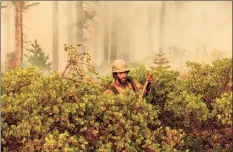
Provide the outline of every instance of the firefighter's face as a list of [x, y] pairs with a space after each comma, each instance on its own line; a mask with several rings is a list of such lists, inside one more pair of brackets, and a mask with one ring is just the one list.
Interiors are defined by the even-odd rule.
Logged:
[[128, 83], [127, 82], [128, 72], [120, 72], [116, 74], [117, 79], [120, 83], [120, 84], [124, 85]]

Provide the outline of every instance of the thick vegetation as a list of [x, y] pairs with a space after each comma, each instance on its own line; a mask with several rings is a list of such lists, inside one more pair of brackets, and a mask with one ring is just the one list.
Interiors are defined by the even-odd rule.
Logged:
[[[189, 72], [185, 73], [181, 73], [161, 67], [155, 68], [151, 71], [154, 77], [151, 87], [151, 94], [145, 99], [139, 98], [140, 92], [136, 94], [129, 91], [122, 96], [118, 95], [115, 96], [102, 94], [105, 86], [112, 81], [111, 77], [105, 77], [90, 81], [82, 75], [82, 79], [76, 76], [63, 75], [56, 73], [49, 75], [43, 75], [38, 69], [31, 67], [23, 69], [15, 69], [3, 74], [2, 79], [2, 147], [1, 151], [75, 151], [98, 151], [102, 152], [115, 151], [143, 151], [147, 152], [152, 151], [228, 151], [232, 151], [232, 59], [224, 58], [226, 59], [216, 60], [210, 65], [188, 62]], [[144, 66], [131, 70], [130, 75], [134, 77], [137, 81], [143, 84], [146, 80], [147, 69]]]

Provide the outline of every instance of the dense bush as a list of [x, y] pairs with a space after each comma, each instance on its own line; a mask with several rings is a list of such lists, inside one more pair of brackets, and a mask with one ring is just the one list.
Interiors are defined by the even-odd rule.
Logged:
[[[65, 78], [56, 73], [46, 76], [39, 72], [37, 68], [16, 69], [3, 74], [2, 79], [2, 151], [187, 151], [232, 151], [232, 89], [231, 91], [232, 66], [231, 59], [215, 60], [212, 65], [204, 65], [196, 63], [188, 62], [189, 70], [188, 74], [182, 74], [176, 71], [162, 68], [155, 68], [151, 71], [154, 77], [151, 87], [151, 94], [146, 100], [139, 97], [139, 93], [135, 94], [127, 90], [124, 95], [103, 95], [104, 88], [112, 81], [111, 76], [102, 78], [98, 82]], [[146, 80], [147, 69], [143, 66], [135, 69], [131, 70], [130, 75], [134, 77], [139, 83], [144, 84]]]

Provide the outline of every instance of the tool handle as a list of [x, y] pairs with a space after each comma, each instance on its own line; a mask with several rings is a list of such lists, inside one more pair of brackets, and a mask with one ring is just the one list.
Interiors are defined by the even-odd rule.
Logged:
[[[147, 79], [144, 85], [144, 87], [142, 92], [141, 97], [145, 97], [144, 96], [146, 93], [146, 89], [149, 83]], [[147, 76], [150, 75], [152, 74], [149, 72], [148, 72]]]

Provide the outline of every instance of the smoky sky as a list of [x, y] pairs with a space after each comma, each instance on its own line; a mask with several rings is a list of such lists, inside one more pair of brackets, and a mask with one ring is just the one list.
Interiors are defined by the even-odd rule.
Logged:
[[[160, 12], [162, 2], [158, 1], [122, 1], [108, 2], [100, 1], [93, 3], [90, 1], [83, 2], [83, 9], [91, 14], [95, 13], [94, 17], [90, 20], [86, 21], [87, 25], [83, 31], [84, 36], [86, 40], [84, 44], [88, 52], [91, 52], [94, 65], [100, 65], [103, 61], [103, 47], [105, 24], [111, 28], [117, 29], [118, 41], [118, 52], [117, 57], [121, 57], [125, 51], [129, 51], [129, 57], [130, 61], [143, 60], [145, 57], [150, 56], [159, 49], [160, 29]], [[175, 1], [171, 1], [166, 4], [164, 23], [164, 44], [165, 50], [171, 46], [177, 46], [180, 48], [188, 50], [188, 57], [197, 58], [195, 52], [198, 48], [208, 47], [208, 49], [219, 48], [223, 49], [229, 57], [231, 57], [232, 47], [232, 6], [231, 2], [209, 1], [184, 2], [177, 6]], [[53, 2], [47, 1], [39, 1], [40, 4], [32, 7], [24, 13], [24, 20], [23, 28], [25, 41], [33, 41], [36, 39], [44, 51], [52, 58], [53, 7]], [[59, 68], [63, 69], [66, 63], [67, 56], [62, 46], [66, 43], [75, 43], [76, 24], [75, 15], [76, 10], [74, 1], [59, 1], [59, 10], [58, 14], [59, 18]], [[8, 7], [1, 10], [1, 57], [2, 69], [4, 72], [4, 63], [6, 59], [6, 54], [14, 50], [14, 6], [9, 2], [2, 2], [2, 5], [7, 5]], [[107, 18], [105, 8], [108, 8]], [[29, 42], [25, 47], [29, 46]]]

